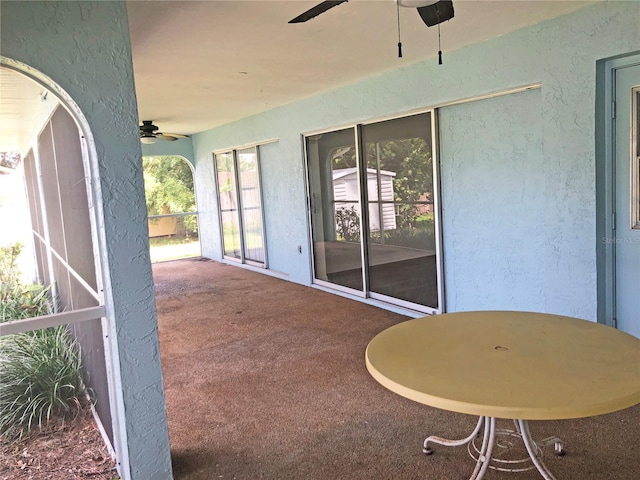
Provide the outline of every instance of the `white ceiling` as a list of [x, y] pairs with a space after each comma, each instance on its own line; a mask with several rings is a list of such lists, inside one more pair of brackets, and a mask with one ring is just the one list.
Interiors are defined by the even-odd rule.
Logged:
[[41, 95], [45, 89], [26, 77], [6, 68], [0, 68], [0, 151], [22, 151], [34, 134], [33, 129], [33, 123], [41, 108]]
[[[140, 120], [151, 120], [165, 132], [193, 134], [389, 70], [430, 58], [437, 63], [437, 27], [427, 28], [414, 8], [400, 8], [400, 16], [404, 58], [397, 58], [398, 24], [395, 0], [350, 0], [305, 23], [287, 24], [289, 20], [316, 4], [321, 0], [237, 0], [233, 1], [155, 0], [129, 0], [127, 4], [131, 35], [134, 72]], [[593, 2], [581, 1], [509, 0], [454, 0], [455, 17], [440, 26], [445, 69], [448, 52], [570, 12]], [[19, 146], [28, 133], [24, 131], [38, 106], [41, 89], [0, 68], [0, 151], [21, 150]]]
[[[321, 1], [288, 1], [261, 0], [255, 1], [128, 1], [134, 68], [140, 119], [153, 121], [163, 131], [190, 134], [208, 129], [382, 72], [430, 58], [437, 62], [437, 27], [427, 28], [414, 8], [400, 8], [400, 20], [404, 58], [397, 58], [398, 24], [395, 0], [350, 0], [305, 23], [287, 24], [289, 20]], [[518, 0], [514, 1], [454, 0], [455, 17], [440, 27], [445, 69], [448, 52], [578, 9], [589, 2]]]

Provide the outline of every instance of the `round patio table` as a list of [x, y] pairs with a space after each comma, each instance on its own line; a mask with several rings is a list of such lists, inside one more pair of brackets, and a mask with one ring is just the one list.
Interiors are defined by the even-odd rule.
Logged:
[[[542, 460], [543, 446], [554, 444], [556, 454], [564, 454], [563, 442], [555, 436], [538, 442], [531, 438], [528, 421], [568, 419], [600, 415], [627, 408], [640, 403], [640, 339], [601, 324], [564, 316], [529, 312], [505, 311], [477, 311], [436, 315], [407, 321], [388, 328], [373, 338], [367, 347], [365, 357], [367, 369], [376, 381], [397, 394], [420, 403], [445, 410], [479, 416], [476, 428], [467, 438], [452, 441], [435, 435], [424, 440], [423, 451], [429, 455], [433, 443], [450, 446], [466, 445], [477, 463], [469, 480], [482, 480], [488, 468], [511, 471], [521, 471], [536, 468], [545, 480], [556, 480]], [[521, 438], [528, 454], [528, 458], [503, 461], [492, 457], [497, 435]], [[496, 418], [513, 419], [515, 430], [496, 429]]]

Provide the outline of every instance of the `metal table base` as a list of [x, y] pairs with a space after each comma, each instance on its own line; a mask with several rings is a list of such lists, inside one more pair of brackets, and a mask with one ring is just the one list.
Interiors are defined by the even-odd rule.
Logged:
[[[545, 480], [557, 480], [543, 461], [543, 448], [550, 445], [554, 445], [554, 451], [556, 455], [564, 455], [564, 449], [563, 443], [558, 437], [550, 437], [540, 441], [535, 441], [531, 436], [527, 420], [513, 420], [516, 430], [496, 429], [496, 419], [492, 417], [480, 416], [475, 428], [468, 437], [458, 440], [451, 440], [436, 436], [427, 437], [423, 444], [423, 453], [429, 455], [434, 453], [429, 444], [433, 443], [445, 446], [461, 446], [466, 444], [470, 455], [477, 461], [470, 480], [481, 480], [489, 468], [502, 471], [515, 472], [527, 471], [536, 468]], [[508, 459], [502, 458], [495, 454], [496, 448], [505, 450], [509, 450], [512, 445], [508, 442], [512, 438], [521, 439], [529, 457], [514, 459]], [[480, 438], [482, 439], [481, 446], [476, 445]], [[500, 441], [500, 437], [508, 440]]]

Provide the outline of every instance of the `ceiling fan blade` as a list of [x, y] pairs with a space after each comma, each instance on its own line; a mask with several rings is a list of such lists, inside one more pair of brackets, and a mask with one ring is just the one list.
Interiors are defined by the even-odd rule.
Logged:
[[429, 27], [433, 26], [448, 20], [454, 17], [454, 9], [452, 0], [441, 0], [433, 4], [417, 8], [419, 14], [425, 24]]
[[288, 23], [300, 23], [305, 22], [321, 14], [334, 7], [343, 3], [347, 2], [349, 0], [337, 0], [333, 1], [324, 1], [308, 10], [303, 13], [297, 17], [289, 21]]
[[181, 138], [190, 138], [188, 137], [190, 136], [186, 135], [171, 133], [164, 133], [158, 132], [154, 135], [159, 138], [170, 141], [175, 141]]
[[155, 134], [156, 138], [160, 138], [164, 140], [171, 141], [175, 141], [179, 138], [165, 134], [161, 133], [157, 133]]

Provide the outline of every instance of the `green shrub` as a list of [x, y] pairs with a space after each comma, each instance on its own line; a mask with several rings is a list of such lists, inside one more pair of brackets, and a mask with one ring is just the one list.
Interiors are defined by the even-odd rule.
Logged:
[[336, 209], [336, 232], [339, 238], [348, 242], [356, 242], [360, 241], [360, 220], [359, 215], [355, 207], [342, 207]]
[[49, 288], [44, 287], [36, 284], [24, 285], [17, 283], [6, 283], [0, 286], [0, 323], [9, 321], [29, 318], [49, 314], [50, 310]]
[[0, 247], [0, 322], [23, 319], [43, 315], [50, 314], [49, 289], [37, 284], [25, 285], [20, 283], [20, 272], [17, 266], [17, 260], [22, 251], [22, 246], [19, 242], [6, 246]]
[[[55, 416], [64, 416], [78, 408], [86, 391], [83, 384], [80, 348], [64, 326], [55, 327], [0, 337], [0, 435], [10, 439], [19, 439], [30, 434], [35, 427], [41, 429]], [[20, 244], [0, 248], [0, 323], [51, 314], [51, 301], [48, 288], [37, 284], [24, 285], [19, 282], [19, 272], [16, 266], [16, 260], [21, 250]]]
[[18, 439], [31, 433], [35, 427], [42, 429], [53, 416], [64, 416], [80, 406], [85, 391], [81, 378], [81, 364], [79, 347], [76, 341], [72, 340], [64, 326], [50, 328], [3, 337], [0, 337], [0, 432], [8, 438]]

